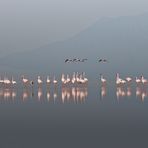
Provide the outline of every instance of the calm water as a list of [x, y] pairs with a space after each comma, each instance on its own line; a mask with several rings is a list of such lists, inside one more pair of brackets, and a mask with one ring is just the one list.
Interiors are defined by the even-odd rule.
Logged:
[[17, 87], [8, 89], [1, 87], [0, 92], [0, 146], [3, 148], [24, 148], [28, 147], [31, 148], [35, 147], [38, 148], [42, 147], [46, 148], [53, 147], [89, 147], [146, 147], [148, 144], [147, 140], [148, 128], [148, 117], [147, 119], [148, 105], [147, 88], [137, 87], [133, 84], [129, 87], [116, 88], [113, 80], [108, 83], [106, 87], [102, 87], [97, 79], [90, 79], [88, 86], [62, 87], [59, 84], [56, 88], [51, 85], [48, 89], [44, 84], [42, 88], [33, 87], [28, 89], [19, 84]]

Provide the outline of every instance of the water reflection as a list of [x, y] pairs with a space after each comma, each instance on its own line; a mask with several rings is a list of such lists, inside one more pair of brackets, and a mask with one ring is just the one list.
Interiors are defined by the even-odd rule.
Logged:
[[33, 98], [34, 96], [34, 90], [33, 89], [23, 88], [22, 97], [23, 102], [27, 101], [29, 98]]
[[42, 98], [43, 97], [43, 93], [42, 88], [39, 87], [38, 89], [37, 96], [39, 102]]
[[116, 95], [118, 102], [120, 98], [127, 97], [131, 97], [132, 93], [131, 91], [131, 87], [129, 85], [127, 88], [120, 86], [119, 85], [116, 89]]
[[[80, 86], [70, 86], [66, 85], [68, 86], [54, 87], [49, 88], [51, 87], [46, 88], [42, 87], [37, 87], [37, 89], [34, 94], [34, 89], [26, 88], [19, 89], [13, 88], [1, 88], [0, 91], [0, 100], [6, 101], [10, 100], [17, 101], [15, 100], [24, 102], [28, 101], [32, 98], [34, 98], [33, 101], [35, 101], [42, 102], [40, 101], [49, 102], [54, 101], [54, 103], [58, 101], [64, 103], [70, 102], [77, 103], [84, 103], [86, 99], [88, 96], [88, 89], [86, 85]], [[145, 101], [145, 100], [148, 96], [148, 91], [146, 87], [140, 86], [140, 85], [135, 87], [135, 88], [128, 85], [129, 86], [120, 86], [116, 87], [116, 98], [118, 102], [121, 99], [134, 97], [143, 102]], [[103, 99], [108, 96], [112, 97], [111, 96], [115, 93], [108, 91], [110, 92], [106, 91], [109, 89], [106, 85], [102, 85], [100, 89], [100, 95], [101, 99]], [[92, 97], [95, 97], [94, 96], [98, 97], [97, 94], [92, 94]], [[94, 89], [92, 88], [91, 88], [89, 89]]]
[[17, 93], [15, 89], [11, 89], [3, 88], [5, 89], [0, 89], [0, 98], [5, 100], [5, 101], [10, 99], [14, 101], [15, 97], [16, 99]]
[[84, 104], [86, 97], [87, 99], [88, 94], [87, 87], [62, 87], [62, 92], [61, 96], [63, 104], [65, 101], [70, 101], [70, 99], [75, 103], [81, 102], [82, 103], [83, 102]]
[[[116, 95], [118, 102], [120, 98], [131, 97], [132, 95], [132, 91], [131, 87], [123, 88], [125, 87], [117, 87], [116, 94]], [[137, 98], [139, 98], [143, 103], [145, 99], [148, 95], [147, 89], [145, 87], [137, 86], [135, 91], [136, 97]]]
[[136, 97], [140, 98], [143, 103], [148, 94], [146, 88], [145, 87], [137, 86], [136, 89]]
[[106, 85], [102, 85], [101, 88], [101, 93], [100, 91], [101, 97], [102, 100], [105, 96], [106, 98], [107, 93], [107, 89]]
[[46, 95], [48, 103], [49, 102], [51, 97], [50, 90], [47, 90]]

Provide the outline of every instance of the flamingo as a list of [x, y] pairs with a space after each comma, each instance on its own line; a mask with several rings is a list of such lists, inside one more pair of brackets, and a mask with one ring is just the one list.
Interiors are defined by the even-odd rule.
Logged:
[[67, 84], [70, 83], [71, 80], [70, 79], [69, 75], [67, 75], [66, 82]]
[[79, 79], [79, 83], [84, 84], [85, 82], [83, 78], [83, 76], [84, 75], [80, 74]]
[[121, 84], [126, 84], [126, 80], [121, 79]]
[[14, 86], [16, 84], [18, 83], [14, 80], [13, 76], [11, 82]]
[[81, 83], [81, 79], [79, 77], [78, 71], [76, 74], [76, 81], [77, 83]]
[[99, 59], [99, 62], [103, 62], [106, 63], [108, 61], [105, 59]]
[[119, 77], [119, 73], [117, 73], [116, 76], [116, 84], [118, 85], [122, 84], [126, 84], [126, 80], [122, 79]]
[[10, 85], [11, 83], [11, 81], [6, 77], [4, 77], [4, 84], [6, 85]]
[[125, 78], [128, 83], [129, 83], [133, 80], [132, 79], [131, 77], [127, 77]]
[[141, 79], [140, 79], [136, 77], [136, 80], [135, 80], [137, 84], [141, 83]]
[[84, 71], [82, 75], [83, 75], [84, 84], [85, 83], [89, 82], [87, 81], [89, 80], [85, 77], [85, 73]]
[[25, 85], [29, 83], [29, 80], [27, 78], [26, 79], [24, 75], [22, 75], [22, 81], [24, 85], [25, 83]]
[[141, 76], [141, 82], [144, 84], [148, 83], [148, 80], [143, 77], [145, 76]]
[[74, 71], [71, 82], [74, 84], [76, 82], [76, 78], [75, 73]]
[[59, 82], [55, 79], [55, 77], [54, 75], [53, 83], [56, 84]]
[[49, 76], [47, 76], [46, 83], [49, 84], [50, 84], [51, 80], [50, 82]]
[[37, 81], [39, 86], [40, 85], [43, 83], [43, 82], [40, 76], [39, 75]]
[[100, 79], [102, 84], [104, 84], [108, 81], [102, 76], [104, 75], [100, 74]]
[[82, 59], [81, 62], [84, 62], [88, 60], [89, 59], [84, 58], [86, 59]]
[[117, 85], [121, 84], [121, 78], [119, 77], [119, 73], [117, 73], [116, 76], [116, 83]]
[[65, 75], [63, 73], [61, 79], [62, 84], [66, 84]]

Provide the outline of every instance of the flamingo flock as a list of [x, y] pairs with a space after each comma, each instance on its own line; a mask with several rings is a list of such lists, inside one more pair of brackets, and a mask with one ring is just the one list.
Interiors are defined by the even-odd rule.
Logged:
[[87, 84], [88, 82], [88, 78], [86, 78], [85, 73], [86, 72], [78, 73], [79, 72], [75, 73], [75, 71], [70, 79], [70, 76], [68, 75], [65, 76], [63, 73], [61, 79], [62, 85], [75, 84]]
[[[16, 98], [16, 93], [12, 91], [15, 90], [15, 86], [20, 86], [19, 84], [23, 85], [25, 90], [23, 94], [23, 99], [25, 100], [29, 95], [28, 96], [28, 92], [33, 90], [35, 89], [30, 89], [30, 87], [28, 86], [34, 87], [36, 83], [37, 88], [38, 86], [38, 91], [37, 95], [39, 100], [43, 97], [42, 89], [43, 85], [48, 86], [54, 85], [53, 98], [56, 99], [59, 95], [57, 92], [57, 86], [59, 85], [61, 86], [62, 96], [61, 96], [64, 103], [64, 100], [69, 100], [70, 98], [83, 100], [87, 95], [87, 85], [89, 81], [87, 77], [86, 76], [85, 72], [74, 72], [71, 74], [61, 74], [61, 78], [57, 79], [55, 76], [51, 77], [48, 74], [45, 79], [42, 76], [38, 75], [35, 80], [34, 78], [33, 80], [28, 77], [24, 75], [21, 75], [20, 80], [20, 82], [16, 80], [13, 76], [9, 77], [5, 76], [1, 77], [0, 75], [0, 87], [1, 91], [0, 92], [0, 96], [2, 96], [6, 98]], [[132, 96], [132, 92], [131, 87], [132, 83], [137, 85], [134, 85], [136, 89], [135, 94], [136, 97], [140, 97], [143, 102], [148, 95], [147, 88], [148, 80], [142, 75], [138, 77], [133, 77], [129, 76], [122, 78], [118, 72], [115, 77], [116, 92], [116, 96], [118, 100], [123, 97], [128, 97]], [[100, 95], [103, 100], [107, 94], [107, 86], [109, 82], [103, 74], [100, 74], [100, 79], [96, 81], [100, 84], [101, 84]], [[51, 96], [50, 91], [51, 90], [47, 88], [47, 96], [48, 100], [49, 100]], [[34, 94], [35, 93], [31, 94], [34, 95]]]
[[[67, 85], [71, 85], [78, 84], [76, 85], [83, 84], [88, 84], [88, 78], [86, 76], [85, 72], [80, 73], [78, 72], [73, 72], [73, 74], [71, 75], [62, 73], [60, 81], [58, 81], [54, 75], [52, 80], [49, 75], [48, 75], [45, 82], [44, 80], [41, 76], [37, 76], [37, 80], [35, 81], [32, 80], [28, 78], [24, 75], [21, 75], [21, 81], [23, 85], [27, 87], [28, 85], [34, 86], [35, 83], [37, 83], [38, 87], [40, 87], [44, 84], [48, 85], [53, 84], [56, 86], [56, 85], [60, 83], [63, 85], [61, 86]], [[117, 86], [123, 86], [127, 84], [128, 85], [129, 85], [134, 82], [137, 84], [135, 85], [141, 85], [146, 86], [148, 83], [148, 79], [147, 79], [142, 75], [139, 77], [133, 78], [129, 76], [125, 77], [126, 78], [121, 78], [119, 74], [117, 72], [115, 82]], [[14, 79], [13, 75], [10, 79], [6, 76], [5, 77], [4, 75], [3, 80], [1, 76], [0, 79], [0, 85], [7, 87], [14, 86], [18, 84], [18, 82]], [[102, 85], [106, 85], [108, 83], [107, 79], [102, 75], [104, 74], [100, 74], [100, 80]]]
[[119, 73], [117, 73], [116, 76], [116, 84], [119, 85], [129, 84], [133, 81], [134, 82], [138, 85], [141, 84], [145, 85], [148, 84], [148, 80], [146, 78], [145, 79], [143, 75], [138, 78], [137, 76], [135, 79], [130, 78], [132, 77], [127, 77], [124, 79], [120, 78]]
[[[80, 73], [78, 72], [73, 72], [73, 74], [71, 75], [62, 73], [60, 81], [58, 81], [54, 75], [52, 80], [49, 75], [46, 77], [46, 81], [44, 81], [44, 80], [41, 76], [37, 76], [37, 80], [34, 81], [26, 77], [25, 75], [21, 75], [21, 81], [24, 86], [30, 86], [28, 85], [34, 86], [35, 83], [37, 83], [38, 87], [40, 87], [44, 84], [48, 85], [52, 84], [56, 85], [60, 83], [63, 85], [71, 85], [78, 84], [76, 85], [83, 84], [88, 84], [88, 78], [86, 76], [85, 72]], [[123, 86], [127, 84], [128, 85], [129, 85], [134, 82], [137, 84], [135, 85], [140, 85], [146, 86], [148, 83], [148, 79], [147, 79], [142, 75], [139, 77], [133, 78], [129, 76], [125, 77], [126, 78], [121, 78], [119, 74], [117, 72], [115, 82], [117, 86]], [[13, 75], [10, 79], [6, 76], [3, 77], [3, 80], [1, 76], [0, 77], [0, 85], [2, 85], [8, 87], [17, 85], [19, 83], [14, 79]], [[102, 75], [104, 74], [100, 74], [100, 80], [102, 85], [106, 85], [108, 83], [107, 79]]]
[[[62, 74], [61, 78], [61, 82], [57, 80], [55, 76], [53, 76], [53, 79], [48, 75], [46, 79], [46, 81], [44, 81], [44, 79], [40, 76], [38, 75], [36, 80], [35, 81], [28, 78], [26, 77], [28, 76], [22, 75], [21, 74], [21, 79], [20, 79], [23, 86], [26, 87], [32, 86], [33, 87], [35, 83], [36, 83], [38, 87], [42, 87], [43, 84], [46, 84], [48, 87], [50, 84], [54, 84], [52, 85], [56, 86], [60, 83], [63, 85], [61, 86], [66, 85], [83, 84], [87, 84], [88, 82], [88, 78], [86, 78], [85, 73], [85, 72], [80, 73], [76, 72], [74, 72], [71, 77], [69, 74]], [[3, 86], [8, 88], [12, 86], [12, 87], [17, 85], [19, 82], [16, 81], [12, 75], [11, 79], [10, 79], [6, 76], [4, 76], [2, 80], [2, 77], [0, 77], [0, 86]]]

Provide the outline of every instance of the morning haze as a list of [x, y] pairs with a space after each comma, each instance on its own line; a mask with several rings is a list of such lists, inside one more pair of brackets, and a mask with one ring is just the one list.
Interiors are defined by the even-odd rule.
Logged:
[[1, 21], [0, 28], [0, 45], [1, 57], [8, 54], [19, 51], [23, 51], [30, 50], [43, 46], [52, 42], [60, 40], [64, 40], [76, 34], [81, 31], [90, 26], [99, 19], [103, 17], [111, 17], [124, 16], [135, 15], [139, 14], [144, 13], [148, 10], [148, 2], [145, 0], [138, 1], [140, 0], [104, 0], [71, 0], [37, 0], [39, 1], [31, 0], [27, 0], [23, 1], [15, 0], [12, 1], [8, 0], [0, 0], [0, 17]]
[[[93, 147], [102, 148], [136, 148], [147, 147], [148, 123], [147, 112], [148, 114], [148, 71], [147, 67], [148, 59], [148, 12], [148, 2], [145, 0], [20, 0], [0, 0], [0, 102], [0, 147], [5, 148], [89, 148]], [[68, 58], [72, 62], [66, 62]]]

